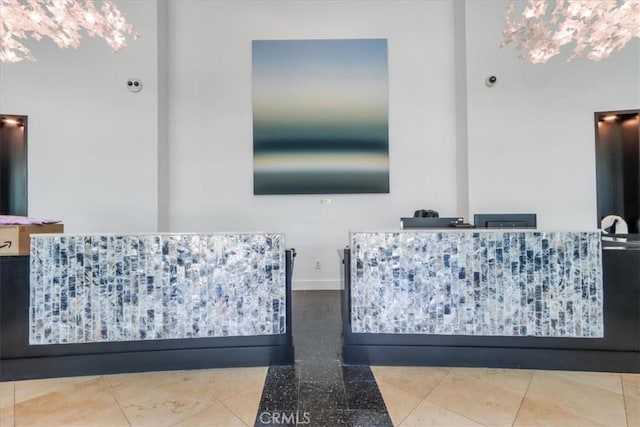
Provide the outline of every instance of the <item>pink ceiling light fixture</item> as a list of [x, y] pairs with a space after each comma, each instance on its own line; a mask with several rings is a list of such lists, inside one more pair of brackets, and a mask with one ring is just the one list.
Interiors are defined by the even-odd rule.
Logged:
[[135, 39], [137, 35], [132, 26], [126, 20], [118, 8], [109, 0], [100, 1], [96, 3], [91, 0], [28, 0], [24, 1], [14, 0], [0, 0], [0, 61], [10, 63], [19, 62], [25, 59], [35, 60], [29, 49], [20, 41], [29, 38], [39, 40], [45, 37], [51, 38], [60, 48], [78, 48], [83, 30], [90, 36], [103, 38], [114, 52], [119, 50], [126, 46], [126, 35], [131, 35]]
[[633, 38], [640, 38], [640, 0], [557, 0], [552, 10], [550, 6], [550, 0], [528, 0], [524, 11], [518, 16], [513, 17], [516, 7], [512, 2], [508, 7], [503, 32], [503, 47], [514, 42], [517, 49], [524, 51], [520, 57], [528, 60], [533, 63], [545, 63], [552, 57], [560, 53], [561, 47], [570, 43], [575, 43], [574, 49], [568, 60], [584, 57], [594, 61], [598, 61], [609, 56], [613, 51], [621, 49]]

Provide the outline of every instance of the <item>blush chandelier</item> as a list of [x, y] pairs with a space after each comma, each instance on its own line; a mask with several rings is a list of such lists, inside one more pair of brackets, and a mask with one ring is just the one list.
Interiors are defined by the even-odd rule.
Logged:
[[100, 1], [98, 6], [91, 0], [28, 0], [24, 1], [14, 0], [0, 0], [0, 61], [10, 63], [19, 62], [25, 59], [35, 60], [29, 49], [20, 41], [29, 38], [39, 40], [45, 37], [51, 38], [60, 48], [78, 48], [83, 30], [90, 36], [103, 38], [114, 52], [119, 50], [126, 46], [125, 35], [130, 34], [135, 39], [137, 35], [132, 26], [126, 20], [118, 8], [109, 0]]
[[550, 8], [550, 0], [529, 0], [520, 16], [513, 17], [516, 7], [512, 2], [508, 7], [503, 32], [502, 47], [515, 42], [517, 49], [525, 51], [520, 57], [528, 60], [533, 63], [545, 63], [550, 58], [560, 53], [560, 47], [570, 43], [575, 43], [574, 49], [568, 60], [580, 57], [585, 57], [594, 61], [598, 61], [609, 56], [613, 51], [621, 49], [633, 38], [640, 38], [640, 0], [557, 0], [554, 7]]

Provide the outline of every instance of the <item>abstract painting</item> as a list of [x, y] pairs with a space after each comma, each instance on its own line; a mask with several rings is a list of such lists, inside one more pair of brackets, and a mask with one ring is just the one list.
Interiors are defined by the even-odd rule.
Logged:
[[347, 39], [343, 40], [257, 40], [252, 42], [253, 78], [253, 101], [254, 195], [283, 194], [389, 193], [387, 39]]

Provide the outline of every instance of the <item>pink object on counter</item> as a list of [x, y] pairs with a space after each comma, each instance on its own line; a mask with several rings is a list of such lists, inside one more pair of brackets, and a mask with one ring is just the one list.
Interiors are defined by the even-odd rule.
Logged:
[[62, 222], [58, 220], [44, 219], [40, 219], [22, 216], [4, 215], [0, 215], [0, 225], [38, 225], [53, 224]]

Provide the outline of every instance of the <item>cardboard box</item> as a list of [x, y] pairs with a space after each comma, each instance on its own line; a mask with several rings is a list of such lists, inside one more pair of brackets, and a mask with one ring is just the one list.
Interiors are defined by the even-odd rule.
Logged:
[[0, 256], [30, 255], [30, 235], [41, 233], [63, 233], [64, 229], [63, 224], [59, 223], [58, 224], [36, 225], [4, 225], [0, 226]]

